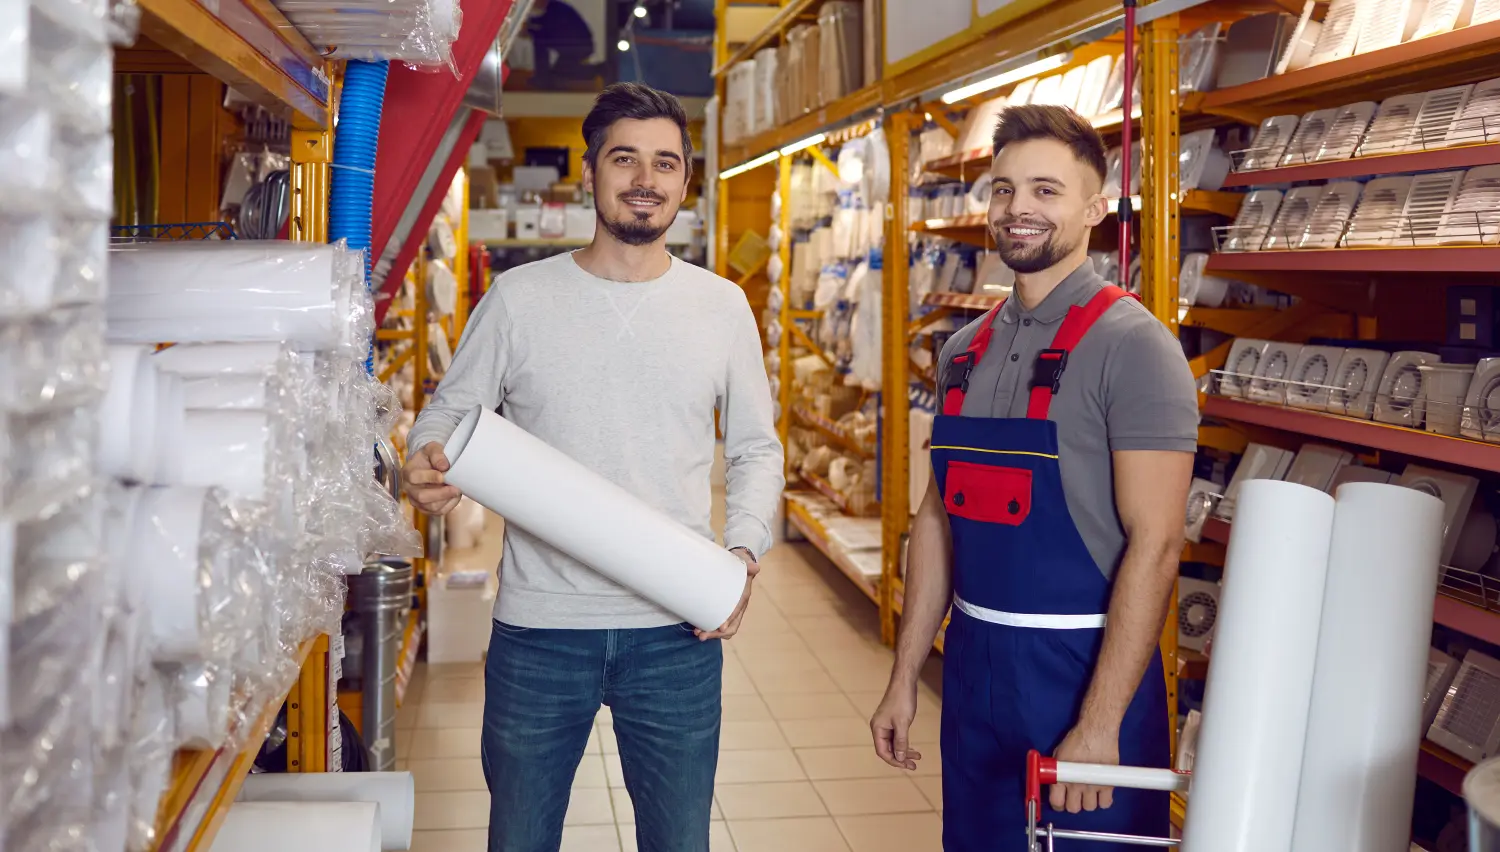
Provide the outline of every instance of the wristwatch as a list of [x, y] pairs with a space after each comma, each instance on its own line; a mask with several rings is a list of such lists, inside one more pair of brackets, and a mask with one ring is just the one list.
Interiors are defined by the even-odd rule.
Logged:
[[758, 559], [755, 553], [752, 552], [749, 548], [742, 546], [737, 546], [729, 549], [731, 552], [738, 551], [744, 552], [749, 557], [752, 562], [758, 563]]

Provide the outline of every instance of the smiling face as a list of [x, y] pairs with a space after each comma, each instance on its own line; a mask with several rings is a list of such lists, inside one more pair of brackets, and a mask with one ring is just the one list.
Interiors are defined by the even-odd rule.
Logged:
[[682, 131], [674, 121], [663, 118], [644, 119], [620, 119], [609, 126], [593, 164], [585, 161], [583, 171], [584, 186], [594, 194], [597, 218], [603, 229], [621, 243], [634, 246], [648, 245], [662, 238], [674, 220], [687, 192], [687, 163], [683, 157]]
[[1006, 143], [993, 160], [990, 177], [994, 186], [987, 218], [1003, 261], [1016, 273], [1027, 274], [1044, 271], [1086, 250], [1090, 230], [1103, 220], [1108, 208], [1101, 194], [1102, 182], [1094, 169], [1076, 157], [1067, 144], [1052, 138], [1034, 138]]

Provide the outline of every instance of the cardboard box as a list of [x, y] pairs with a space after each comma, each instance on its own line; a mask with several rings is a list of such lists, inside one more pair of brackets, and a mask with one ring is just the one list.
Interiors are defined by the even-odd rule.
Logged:
[[478, 209], [494, 209], [500, 206], [498, 198], [498, 182], [495, 170], [488, 166], [478, 166], [469, 168], [470, 194], [470, 207]]

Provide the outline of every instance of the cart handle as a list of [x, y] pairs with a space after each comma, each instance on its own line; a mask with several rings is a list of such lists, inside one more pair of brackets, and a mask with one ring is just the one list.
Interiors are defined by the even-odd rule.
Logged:
[[1042, 756], [1037, 750], [1031, 750], [1027, 756], [1026, 801], [1028, 813], [1041, 814], [1041, 786], [1059, 784], [1079, 784], [1186, 793], [1189, 788], [1193, 774], [1176, 770], [1065, 762]]

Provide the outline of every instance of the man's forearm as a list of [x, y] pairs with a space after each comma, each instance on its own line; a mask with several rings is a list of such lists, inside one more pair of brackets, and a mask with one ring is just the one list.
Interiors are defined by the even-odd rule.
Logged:
[[948, 520], [939, 503], [935, 507], [925, 504], [915, 518], [908, 549], [908, 560], [901, 623], [892, 678], [893, 683], [914, 684], [930, 652], [952, 599], [952, 571]]
[[1101, 651], [1079, 717], [1079, 725], [1097, 731], [1114, 731], [1118, 729], [1160, 641], [1176, 574], [1181, 540], [1132, 541], [1128, 545], [1114, 584]]

